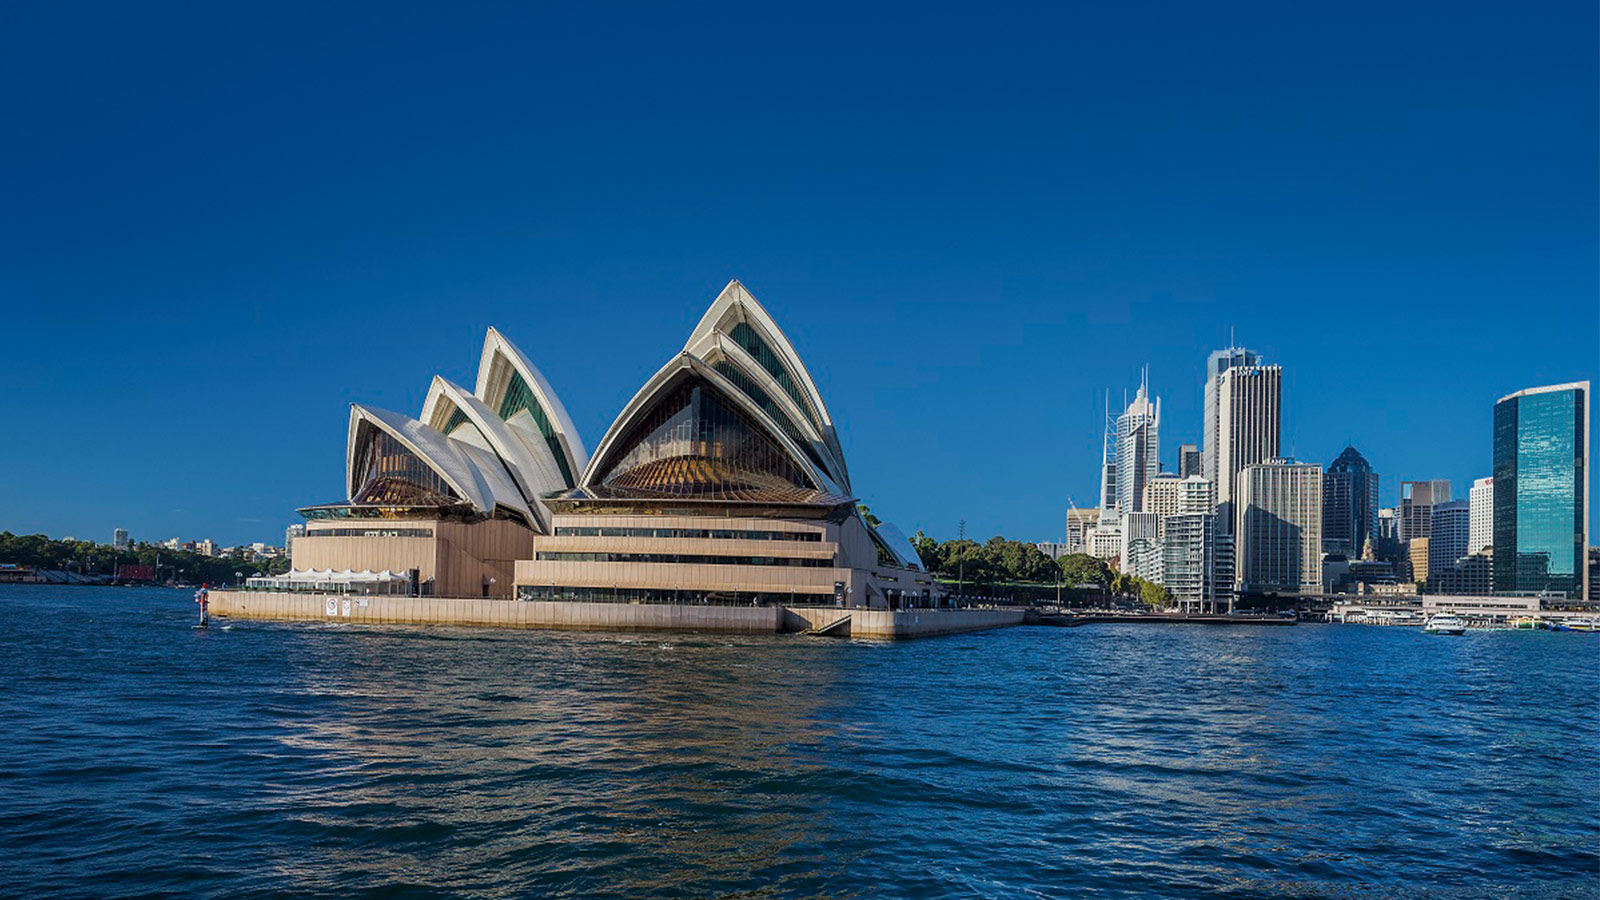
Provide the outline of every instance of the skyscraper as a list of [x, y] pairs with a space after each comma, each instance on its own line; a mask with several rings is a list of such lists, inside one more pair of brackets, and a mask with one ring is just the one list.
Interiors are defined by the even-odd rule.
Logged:
[[[1281, 369], [1277, 366], [1251, 366], [1232, 366], [1217, 376], [1215, 388], [1217, 413], [1215, 465], [1219, 527], [1223, 526], [1223, 520], [1234, 521], [1238, 514], [1232, 505], [1237, 489], [1237, 479], [1244, 468], [1279, 456], [1281, 417]], [[1320, 541], [1315, 549], [1320, 554]], [[1320, 499], [1320, 482], [1317, 493]]]
[[1159, 472], [1160, 399], [1150, 400], [1147, 384], [1141, 383], [1132, 402], [1116, 421], [1116, 489], [1117, 505], [1123, 514], [1142, 511], [1144, 486]]
[[1426, 481], [1402, 481], [1400, 513], [1400, 540], [1407, 541], [1431, 537], [1431, 516], [1434, 505], [1451, 501], [1451, 484], [1449, 480], [1438, 479]]
[[1428, 545], [1428, 568], [1430, 580], [1446, 580], [1456, 567], [1459, 560], [1470, 552], [1470, 506], [1467, 500], [1455, 500], [1436, 504], [1432, 509], [1431, 529]]
[[1474, 553], [1482, 552], [1493, 544], [1493, 512], [1494, 480], [1492, 476], [1474, 480], [1469, 492], [1470, 523], [1469, 544], [1469, 552]]
[[1116, 424], [1110, 413], [1108, 392], [1106, 398], [1106, 411], [1102, 444], [1102, 459], [1100, 467], [1100, 502], [1099, 507], [1103, 518], [1116, 509], [1118, 495], [1117, 488], [1117, 439]]
[[1378, 478], [1360, 452], [1350, 445], [1329, 466], [1324, 476], [1323, 517], [1323, 546], [1325, 552], [1340, 554], [1352, 559], [1360, 556], [1368, 539], [1373, 536], [1378, 506]]
[[1495, 592], [1559, 591], [1576, 598], [1588, 592], [1588, 459], [1590, 400], [1590, 382], [1584, 381], [1522, 390], [1499, 399], [1494, 408], [1493, 579]]
[[1202, 454], [1198, 446], [1192, 443], [1184, 443], [1179, 445], [1177, 454], [1178, 476], [1184, 478], [1203, 475], [1203, 461]]
[[113, 547], [117, 549], [126, 549], [129, 545], [129, 534], [126, 529], [116, 528], [113, 533]]
[[1257, 365], [1260, 359], [1255, 352], [1237, 347], [1230, 347], [1210, 354], [1207, 358], [1204, 391], [1204, 429], [1202, 437], [1202, 475], [1218, 485], [1217, 453], [1220, 440], [1218, 394], [1218, 384], [1221, 374], [1231, 368]]
[[1315, 593], [1321, 590], [1322, 469], [1317, 465], [1277, 458], [1246, 466], [1238, 477], [1235, 578], [1242, 590]]

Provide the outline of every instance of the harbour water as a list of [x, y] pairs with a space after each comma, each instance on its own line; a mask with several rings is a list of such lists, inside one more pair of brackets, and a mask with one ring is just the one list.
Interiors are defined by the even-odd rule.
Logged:
[[176, 591], [0, 586], [0, 895], [24, 897], [1297, 897], [1575, 897], [1600, 895], [1600, 636], [1522, 631], [1435, 638], [1415, 630], [1351, 626], [1026, 628], [902, 643], [773, 636], [628, 635], [246, 622], [197, 631], [189, 594]]

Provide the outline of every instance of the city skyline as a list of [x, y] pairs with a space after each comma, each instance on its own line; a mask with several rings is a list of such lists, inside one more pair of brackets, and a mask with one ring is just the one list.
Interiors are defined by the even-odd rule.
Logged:
[[[839, 436], [859, 481], [910, 530], [1055, 539], [1069, 499], [1094, 506], [1106, 391], [1133, 387], [1143, 366], [1163, 404], [1161, 458], [1173, 470], [1178, 443], [1202, 443], [1202, 367], [1209, 352], [1236, 343], [1283, 367], [1283, 452], [1324, 466], [1353, 444], [1384, 477], [1381, 503], [1391, 506], [1398, 481], [1449, 478], [1458, 496], [1491, 470], [1492, 403], [1516, 389], [1588, 379], [1600, 372], [1595, 87], [1592, 4], [1546, 17], [1509, 18], [1489, 7], [1408, 8], [1375, 31], [1363, 16], [1319, 18], [1315, 27], [1271, 27], [1257, 10], [1048, 9], [970, 21], [888, 13], [847, 32], [744, 7], [710, 15], [688, 35], [664, 9], [601, 24], [590, 11], [458, 18], [426, 28], [440, 40], [419, 66], [415, 15], [327, 11], [312, 41], [294, 17], [263, 22], [223, 8], [135, 17], [98, 29], [63, 10], [37, 8], [8, 61], [27, 88], [13, 114], [0, 274], [12, 334], [0, 415], [31, 437], [0, 448], [0, 529], [58, 534], [208, 535], [223, 543], [276, 539], [308, 496], [341, 496], [338, 435], [351, 402], [417, 410], [437, 360], [469, 359], [489, 324], [526, 347], [594, 435], [644, 380], [657, 338], [693, 327], [682, 301], [739, 278], [768, 302], [850, 428]], [[730, 77], [725, 53], [754, 34], [764, 49]], [[590, 78], [594, 48], [564, 35], [604, 34], [610, 67]], [[439, 374], [464, 385], [471, 367], [457, 363]]]
[[[1354, 447], [1365, 456], [1383, 453], [1382, 445], [1375, 442], [1367, 444], [1347, 441], [1325, 459], [1292, 450], [1295, 440], [1289, 429], [1293, 427], [1292, 422], [1298, 418], [1288, 386], [1293, 383], [1292, 373], [1284, 366], [1282, 410], [1281, 456], [1301, 462], [1316, 464], [1325, 470], [1346, 447]], [[246, 546], [253, 543], [272, 542], [258, 535], [271, 536], [275, 533], [280, 539], [285, 528], [302, 521], [292, 506], [282, 518], [283, 522], [241, 523], [256, 527], [235, 530], [225, 523], [209, 529], [243, 536], [217, 541], [222, 546]], [[1203, 437], [1190, 438], [1191, 429], [1185, 427], [1187, 423], [1172, 423], [1170, 419], [1161, 427], [1159, 471], [1167, 476], [1178, 472], [1180, 445], [1200, 442], [1203, 448]], [[1402, 501], [1402, 482], [1435, 480], [1433, 475], [1389, 472], [1375, 463], [1373, 467], [1380, 484], [1378, 502], [1380, 508], [1400, 508]], [[1081, 510], [1094, 509], [1099, 490], [1096, 475], [1099, 470], [1099, 461], [1097, 457], [1080, 476], [1072, 480], [1079, 482], [1091, 482], [1089, 488], [1070, 495], [1070, 500]], [[1050, 531], [1048, 525], [1037, 534], [998, 530], [994, 532], [1014, 539], [1030, 541], [1053, 541], [1061, 539], [1061, 518], [1067, 511], [1065, 505], [1055, 515], [1054, 531]], [[163, 543], [171, 539], [154, 533], [143, 537], [137, 528], [122, 523], [123, 517], [117, 520], [119, 524], [109, 526], [104, 530], [108, 532], [128, 530], [133, 542]], [[1440, 478], [1451, 481], [1453, 496], [1458, 500], [1465, 499], [1474, 482], [1485, 476]], [[104, 536], [85, 528], [71, 529], [56, 532], [38, 531], [56, 537], [71, 535], [98, 543], [110, 543]], [[920, 530], [941, 539], [954, 537], [954, 527], [948, 535], [920, 523], [913, 523], [910, 530]], [[182, 532], [184, 540], [199, 540], [200, 532], [210, 533], [205, 526], [198, 526], [200, 530]], [[1113, 397], [1112, 415], [1115, 420], [1126, 407]], [[1260, 366], [1277, 366], [1267, 353], [1259, 353]], [[1134, 366], [1135, 377], [1147, 377], [1148, 363]], [[9, 530], [15, 533], [32, 533], [38, 529], [21, 529], [9, 527], [0, 521], [0, 530]], [[1486, 446], [1483, 455], [1491, 460], [1485, 468], [1486, 474], [1492, 467], [1492, 446]], [[1129, 403], [1136, 399], [1141, 382], [1135, 381], [1136, 387], [1128, 392]], [[1591, 492], [1595, 482], [1600, 480], [1600, 473], [1595, 473], [1591, 465]], [[1492, 433], [1492, 422], [1484, 428], [1486, 442], [1490, 440]], [[1199, 424], [1191, 430], [1196, 436], [1204, 431], [1204, 424]], [[1158, 399], [1155, 387], [1148, 387], [1152, 402]], [[1089, 494], [1090, 502], [1086, 503], [1078, 498], [1083, 494]], [[1525, 390], [1542, 385], [1526, 385], [1513, 390]], [[968, 532], [982, 539], [983, 532], [974, 530]], [[1490, 415], [1492, 420], [1494, 402], [1490, 401]], [[1425, 465], [1419, 472], [1427, 472]], [[1596, 532], [1591, 524], [1591, 534]], [[1201, 377], [1205, 374], [1202, 366]], [[1203, 408], [1195, 411], [1203, 413]], [[1197, 393], [1203, 392], [1203, 387]]]

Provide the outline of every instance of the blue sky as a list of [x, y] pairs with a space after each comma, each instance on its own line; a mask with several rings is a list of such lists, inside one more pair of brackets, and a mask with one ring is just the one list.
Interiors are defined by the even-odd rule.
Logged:
[[1451, 477], [1459, 494], [1489, 469], [1492, 402], [1521, 387], [1600, 375], [1597, 227], [1597, 21], [1593, 2], [1505, 4], [1209, 5], [806, 5], [781, 12], [733, 7], [228, 5], [179, 7], [38, 4], [13, 10], [0, 41], [7, 139], [0, 143], [0, 294], [7, 322], [0, 407], [0, 529], [106, 539], [118, 525], [145, 539], [279, 540], [297, 505], [340, 499], [348, 402], [418, 413], [434, 372], [470, 384], [485, 327], [495, 324], [521, 345], [557, 387], [591, 449], [632, 392], [675, 350], [727, 278], [743, 279], [799, 346], [838, 422], [857, 492], [908, 532], [1053, 539], [1069, 498], [1092, 505], [1104, 391], [1132, 390], [1145, 363], [1164, 404], [1163, 457], [1199, 435], [1203, 357], [1230, 333], [1286, 368], [1285, 448], [1324, 465], [1352, 441], [1385, 477], [1385, 503], [1401, 478]]

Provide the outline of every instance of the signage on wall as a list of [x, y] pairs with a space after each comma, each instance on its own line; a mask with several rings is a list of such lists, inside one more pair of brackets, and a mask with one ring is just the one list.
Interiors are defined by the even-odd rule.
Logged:
[[338, 602], [336, 598], [328, 598], [325, 603], [326, 616], [336, 616], [338, 613]]

